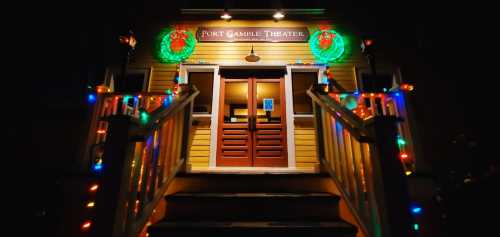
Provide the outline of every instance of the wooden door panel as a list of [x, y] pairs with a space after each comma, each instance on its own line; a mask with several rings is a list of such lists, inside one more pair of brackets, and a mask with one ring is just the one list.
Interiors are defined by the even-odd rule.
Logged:
[[282, 155], [281, 152], [282, 151], [270, 151], [258, 150], [257, 152], [257, 156], [264, 157], [269, 156], [267, 157], [271, 156], [280, 157]]
[[224, 146], [223, 144], [222, 149], [223, 150], [244, 150], [249, 149], [250, 146]]
[[248, 140], [223, 140], [223, 146], [227, 146], [225, 147], [232, 145], [248, 145]]
[[256, 128], [259, 129], [280, 129], [282, 128], [282, 124], [257, 124]]
[[[246, 80], [234, 80], [221, 78], [221, 90], [219, 114], [219, 124], [217, 162], [217, 166], [272, 166], [287, 167], [286, 134], [286, 121], [284, 87], [284, 79], [256, 79], [252, 78], [247, 80], [248, 90], [248, 98], [244, 100], [240, 96], [237, 100], [241, 90], [235, 93], [236, 89], [226, 93], [226, 85], [232, 86], [236, 84], [227, 83], [241, 83], [237, 85], [242, 85]], [[264, 98], [272, 98], [276, 109], [266, 110], [263, 107]], [[229, 99], [226, 104], [225, 98], [226, 94]], [[247, 104], [244, 106], [245, 100]]]
[[[225, 129], [244, 129], [248, 129], [248, 124], [230, 124], [224, 123], [222, 127]], [[237, 131], [239, 130], [235, 130]]]
[[222, 137], [222, 139], [227, 140], [237, 140], [242, 139], [246, 140], [248, 139], [248, 135], [228, 135], [224, 134]]
[[282, 143], [282, 141], [280, 140], [257, 140], [256, 144], [259, 146], [277, 145], [281, 145]]
[[281, 130], [259, 130], [255, 133], [258, 135], [277, 135], [281, 134]]
[[244, 135], [248, 134], [248, 130], [226, 130], [225, 129], [224, 134], [231, 135]]
[[282, 136], [280, 135], [257, 135], [257, 139], [260, 140], [260, 139], [264, 140], [275, 139], [281, 140], [282, 138]]
[[[241, 121], [242, 115], [234, 113], [235, 109], [231, 109], [231, 106], [238, 106], [237, 109], [251, 109], [251, 101], [248, 101], [246, 106], [241, 94], [235, 94], [234, 89], [228, 88], [227, 92], [226, 87], [236, 86], [236, 89], [246, 89], [249, 97], [251, 95], [252, 89], [248, 80], [229, 80], [222, 78], [221, 81], [221, 87], [219, 107], [219, 126], [218, 135], [217, 166], [252, 166], [252, 135], [250, 131], [248, 122]], [[226, 94], [228, 98], [226, 105]], [[235, 123], [232, 119], [236, 119]]]
[[[258, 96], [254, 96], [252, 103], [255, 111], [261, 111], [261, 113], [258, 117], [255, 127], [254, 141], [254, 166], [274, 166], [287, 167], [286, 136], [286, 120], [284, 88], [284, 79], [282, 78], [279, 80], [272, 80], [258, 79], [253, 83], [255, 94], [260, 94], [260, 99]], [[264, 98], [272, 98], [274, 102], [274, 109], [270, 110], [266, 110], [263, 106]], [[262, 111], [266, 113], [266, 115], [262, 115]]]
[[229, 151], [225, 150], [224, 152], [223, 150], [223, 155], [226, 156], [246, 156], [247, 154], [247, 152], [243, 151], [239, 151], [233, 150]]

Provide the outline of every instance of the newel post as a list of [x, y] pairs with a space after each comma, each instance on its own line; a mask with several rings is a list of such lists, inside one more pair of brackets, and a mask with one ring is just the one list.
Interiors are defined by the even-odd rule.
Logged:
[[373, 166], [374, 174], [377, 180], [375, 184], [375, 188], [380, 210], [382, 230], [382, 236], [398, 237], [405, 236], [415, 236], [412, 227], [412, 218], [410, 212], [410, 202], [406, 180], [401, 162], [399, 159], [399, 151], [397, 145], [397, 129], [396, 124], [399, 120], [393, 116], [375, 116], [373, 122], [369, 126], [375, 139], [374, 149], [372, 150], [373, 158], [372, 162]]
[[106, 142], [104, 146], [103, 167], [100, 176], [100, 187], [96, 197], [96, 214], [94, 220], [95, 225], [92, 231], [92, 236], [108, 236], [110, 237], [119, 236], [124, 232], [124, 227], [123, 223], [125, 218], [125, 204], [128, 192], [127, 187], [128, 177], [131, 171], [131, 164], [133, 157], [133, 148], [131, 138], [131, 131], [135, 126], [130, 117], [122, 115], [119, 115], [110, 117]]
[[[191, 139], [190, 137], [191, 135], [191, 131], [193, 120], [192, 115], [193, 117], [194, 101], [195, 100], [191, 100], [184, 108], [183, 121], [182, 121], [184, 125], [183, 127], [181, 145], [181, 154], [180, 159], [184, 159], [184, 163], [182, 167], [181, 166], [181, 171], [186, 171], [189, 157], [189, 143]], [[184, 91], [186, 93], [190, 93], [193, 89], [192, 87], [188, 85], [183, 85], [185, 86]]]

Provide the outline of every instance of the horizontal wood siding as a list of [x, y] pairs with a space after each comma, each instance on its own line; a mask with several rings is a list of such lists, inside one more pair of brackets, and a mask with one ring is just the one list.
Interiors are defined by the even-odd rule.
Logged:
[[316, 149], [317, 149], [315, 136], [315, 131], [313, 127], [299, 126], [295, 126], [295, 146], [296, 144], [295, 151], [296, 167], [301, 168], [319, 168], [319, 162], [317, 158]]
[[[130, 67], [133, 68], [152, 68], [152, 74], [150, 79], [149, 90], [155, 92], [163, 91], [173, 86], [173, 82], [175, 75], [176, 65], [163, 63], [157, 60], [154, 51], [157, 36], [161, 30], [176, 25], [180, 25], [195, 35], [198, 26], [213, 27], [237, 27], [241, 26], [264, 27], [308, 27], [311, 33], [321, 25], [327, 25], [327, 22], [319, 22], [309, 21], [305, 22], [293, 21], [283, 21], [275, 22], [271, 20], [257, 20], [253, 21], [245, 20], [234, 20], [230, 22], [216, 20], [214, 21], [188, 21], [158, 25], [150, 25], [150, 29], [145, 29], [143, 34], [139, 36], [140, 39]], [[245, 63], [244, 58], [249, 52], [253, 44], [255, 52], [261, 57], [260, 63], [291, 64], [296, 63], [298, 59], [304, 63], [315, 63], [316, 60], [312, 54], [308, 42], [304, 43], [272, 43], [268, 42], [242, 43], [230, 43], [198, 42], [192, 55], [186, 61], [186, 63], [198, 63], [202, 62], [212, 64], [226, 64]], [[355, 66], [367, 68], [366, 61], [363, 57], [359, 49], [359, 38], [354, 37], [357, 33], [352, 29], [345, 26], [337, 25], [333, 21], [330, 25], [345, 37], [348, 44], [345, 56], [340, 62], [330, 64], [336, 79], [343, 86], [349, 90], [355, 89], [354, 72], [353, 68]]]
[[188, 167], [195, 168], [207, 168], [209, 163], [210, 151], [210, 125], [193, 125], [191, 133], [191, 141], [189, 147], [190, 151], [189, 152]]

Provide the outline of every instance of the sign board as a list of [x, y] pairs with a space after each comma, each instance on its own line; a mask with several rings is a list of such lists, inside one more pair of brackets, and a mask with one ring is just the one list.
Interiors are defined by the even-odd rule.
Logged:
[[305, 27], [199, 27], [196, 33], [197, 42], [308, 42], [309, 38], [309, 30]]
[[263, 110], [266, 111], [274, 111], [274, 99], [272, 98], [264, 98], [263, 101]]

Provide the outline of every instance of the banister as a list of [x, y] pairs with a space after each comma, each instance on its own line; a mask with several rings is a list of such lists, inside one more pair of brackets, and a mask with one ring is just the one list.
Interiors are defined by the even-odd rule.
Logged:
[[335, 101], [330, 98], [326, 95], [322, 95], [316, 92], [312, 86], [311, 86], [307, 92], [308, 95], [310, 96], [314, 103], [316, 103], [337, 119], [359, 140], [368, 142], [372, 141], [369, 132], [365, 127], [364, 122], [353, 113], [343, 107]]
[[153, 128], [164, 121], [168, 119], [179, 110], [183, 108], [189, 103], [193, 101], [195, 97], [199, 94], [199, 90], [193, 85], [192, 88], [193, 92], [191, 93], [187, 93], [183, 95], [177, 100], [173, 101], [171, 105], [166, 108], [160, 108], [150, 113], [151, 118], [148, 122], [148, 123], [144, 125], [144, 128], [148, 129], [152, 129]]
[[318, 157], [323, 166], [329, 173], [336, 184], [343, 198], [365, 236], [380, 236], [389, 237], [414, 236], [411, 227], [411, 218], [409, 212], [409, 202], [408, 191], [397, 144], [398, 123], [402, 122], [402, 118], [385, 110], [381, 113], [374, 113], [373, 117], [364, 119], [345, 108], [336, 100], [326, 94], [316, 91], [312, 87], [306, 92], [312, 98], [315, 121]]
[[[111, 107], [101, 108], [104, 119], [100, 121], [106, 124], [97, 126], [97, 130], [103, 126], [106, 130], [104, 134], [105, 138], [99, 140], [99, 146], [103, 146], [103, 160], [104, 168], [102, 174], [97, 175], [102, 190], [96, 195], [96, 206], [94, 224], [90, 234], [96, 236], [128, 237], [137, 236], [143, 230], [170, 183], [178, 171], [184, 168], [188, 153], [188, 140], [194, 99], [200, 92], [194, 87], [175, 96], [170, 102], [158, 107], [156, 101], [147, 121], [142, 121], [135, 117], [136, 113], [129, 114], [116, 111], [116, 100], [112, 99]], [[165, 93], [140, 93], [148, 100], [147, 96], [165, 96]], [[131, 96], [131, 94], [123, 95], [108, 93], [102, 97], [117, 96]], [[137, 99], [134, 99], [134, 106], [138, 106]], [[148, 106], [148, 102], [141, 105]]]
[[338, 90], [339, 91], [343, 93], [348, 91], [339, 83], [335, 80], [330, 80], [329, 83], [332, 83], [335, 89], [336, 87]]

